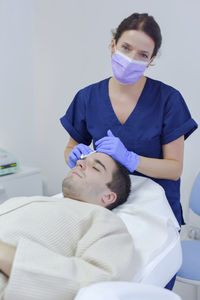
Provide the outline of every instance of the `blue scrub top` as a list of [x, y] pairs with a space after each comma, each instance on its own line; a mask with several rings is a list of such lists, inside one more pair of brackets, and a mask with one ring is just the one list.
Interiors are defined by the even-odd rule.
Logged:
[[[129, 151], [133, 151], [139, 155], [152, 158], [163, 158], [162, 145], [169, 143], [184, 135], [185, 139], [197, 128], [197, 124], [192, 118], [185, 102], [179, 91], [159, 81], [147, 78], [144, 88], [134, 109], [124, 124], [121, 124], [114, 111], [109, 96], [108, 84], [110, 77], [104, 80], [86, 87], [78, 92], [73, 100], [66, 113], [60, 120], [62, 124], [72, 138], [78, 142], [88, 145], [93, 141], [94, 148], [95, 150], [95, 142], [99, 139], [107, 135], [107, 130], [110, 129], [116, 137], [117, 135]], [[179, 223], [183, 225], [182, 211], [180, 201], [180, 179], [176, 181], [163, 179], [150, 178], [162, 186], [165, 190], [166, 196]], [[136, 171], [132, 174], [148, 177]]]

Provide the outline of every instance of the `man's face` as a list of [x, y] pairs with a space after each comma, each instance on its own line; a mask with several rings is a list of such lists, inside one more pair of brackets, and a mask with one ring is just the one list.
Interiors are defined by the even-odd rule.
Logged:
[[69, 197], [78, 200], [103, 206], [110, 205], [106, 202], [112, 201], [111, 203], [116, 200], [116, 196], [108, 194], [112, 193], [106, 185], [106, 184], [112, 180], [112, 175], [116, 168], [116, 165], [113, 159], [109, 156], [103, 153], [93, 153], [81, 160], [77, 160], [77, 166], [70, 170], [68, 176], [64, 180], [64, 185], [63, 192], [65, 197]]

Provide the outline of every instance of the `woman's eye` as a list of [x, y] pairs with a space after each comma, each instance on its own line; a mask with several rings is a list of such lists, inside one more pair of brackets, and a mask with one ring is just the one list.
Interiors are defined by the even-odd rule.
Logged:
[[144, 58], [148, 58], [148, 55], [144, 53], [141, 53], [141, 56]]
[[126, 46], [124, 44], [123, 46], [122, 44], [122, 48], [127, 51], [128, 50], [130, 49]]

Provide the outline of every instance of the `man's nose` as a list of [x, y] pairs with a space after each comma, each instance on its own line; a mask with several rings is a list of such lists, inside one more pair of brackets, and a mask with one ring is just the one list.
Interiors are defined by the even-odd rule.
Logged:
[[82, 169], [85, 170], [87, 165], [87, 164], [86, 160], [81, 159], [83, 160], [78, 160], [76, 165]]

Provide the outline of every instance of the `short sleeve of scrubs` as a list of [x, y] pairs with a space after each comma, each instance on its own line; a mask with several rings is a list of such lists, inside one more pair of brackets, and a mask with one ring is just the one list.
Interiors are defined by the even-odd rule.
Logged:
[[79, 143], [84, 143], [82, 144], [90, 145], [92, 138], [87, 129], [86, 118], [85, 116], [86, 112], [86, 106], [84, 96], [82, 92], [83, 91], [79, 91], [74, 98], [67, 111], [65, 115], [60, 119], [61, 123], [63, 126], [67, 131], [72, 138]]
[[197, 127], [196, 123], [191, 117], [190, 113], [186, 104], [181, 94], [177, 91], [173, 91], [169, 96], [165, 104], [165, 108], [164, 112], [163, 123], [161, 138], [161, 144], [167, 144], [175, 140], [183, 135], [186, 140]]

